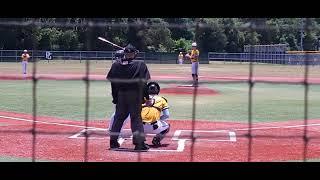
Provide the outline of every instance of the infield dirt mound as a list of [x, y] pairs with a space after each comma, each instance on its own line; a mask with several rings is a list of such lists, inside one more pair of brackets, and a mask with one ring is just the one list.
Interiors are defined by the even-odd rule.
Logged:
[[169, 87], [161, 88], [161, 93], [164, 94], [175, 94], [180, 95], [197, 93], [199, 95], [215, 95], [219, 94], [219, 92], [215, 90], [205, 87], [201, 86], [201, 85], [197, 87], [196, 91], [195, 89], [196, 88], [190, 85], [170, 85]]

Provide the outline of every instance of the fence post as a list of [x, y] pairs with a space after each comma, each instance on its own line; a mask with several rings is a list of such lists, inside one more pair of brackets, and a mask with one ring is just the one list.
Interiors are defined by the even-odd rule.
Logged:
[[80, 62], [81, 64], [82, 55], [82, 51], [80, 51]]
[[18, 62], [17, 59], [17, 55], [18, 57], [17, 52], [17, 50], [15, 50], [15, 52], [16, 62]]
[[[49, 64], [49, 61], [50, 57], [47, 58]], [[45, 53], [45, 57], [48, 57], [46, 55]], [[52, 53], [50, 51], [48, 52]], [[53, 54], [49, 54], [51, 55]], [[46, 54], [46, 51], [45, 52]], [[51, 57], [52, 59], [52, 56]]]
[[96, 51], [96, 62], [97, 64], [98, 56], [98, 51]]
[[112, 50], [112, 54], [110, 55], [112, 55], [111, 60], [112, 64], [114, 61], [114, 52]]

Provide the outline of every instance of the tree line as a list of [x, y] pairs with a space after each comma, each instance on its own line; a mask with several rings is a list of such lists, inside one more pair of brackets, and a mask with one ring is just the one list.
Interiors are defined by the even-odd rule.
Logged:
[[135, 46], [141, 51], [150, 52], [175, 52], [183, 50], [190, 49], [192, 41], [196, 41], [201, 52], [243, 52], [244, 45], [272, 44], [287, 44], [289, 50], [317, 50], [319, 46], [320, 31], [319, 30], [320, 18], [211, 18], [0, 18], [0, 49], [27, 49], [50, 50], [115, 50], [113, 47], [97, 40], [97, 36], [102, 36], [115, 43], [121, 46], [125, 46], [129, 42]]

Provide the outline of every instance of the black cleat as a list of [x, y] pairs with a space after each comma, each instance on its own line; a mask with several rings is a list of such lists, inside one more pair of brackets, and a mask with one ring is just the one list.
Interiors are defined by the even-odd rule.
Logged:
[[152, 141], [152, 144], [157, 147], [160, 147], [161, 146], [160, 139], [161, 138], [155, 137], [154, 137]]
[[148, 151], [149, 147], [150, 146], [144, 143], [142, 144], [137, 144], [134, 149], [136, 151]]
[[121, 146], [120, 145], [117, 141], [111, 140], [110, 141], [110, 149], [117, 149]]

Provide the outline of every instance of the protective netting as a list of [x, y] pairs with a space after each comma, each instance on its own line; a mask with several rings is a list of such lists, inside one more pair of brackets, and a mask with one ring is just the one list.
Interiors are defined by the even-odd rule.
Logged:
[[[309, 136], [309, 93], [310, 85], [320, 85], [319, 81], [311, 81], [309, 77], [309, 68], [318, 65], [319, 58], [315, 55], [318, 49], [314, 49], [314, 44], [318, 40], [314, 36], [319, 33], [315, 25], [316, 21], [310, 18], [300, 19], [296, 22], [291, 22], [287, 25], [282, 27], [274, 26], [277, 20], [269, 20], [267, 24], [260, 22], [263, 20], [253, 19], [248, 19], [242, 24], [233, 23], [229, 24], [218, 24], [219, 20], [225, 22], [233, 18], [212, 18], [212, 21], [207, 18], [182, 18], [181, 23], [166, 22], [157, 18], [141, 18], [121, 20], [113, 18], [107, 19], [99, 18], [95, 19], [77, 18], [62, 19], [51, 20], [27, 18], [22, 20], [4, 18], [0, 20], [0, 30], [4, 32], [8, 29], [21, 28], [16, 31], [25, 31], [44, 28], [69, 29], [73, 29], [82, 28], [84, 33], [82, 35], [85, 40], [81, 51], [85, 52], [95, 51], [100, 52], [106, 45], [111, 55], [92, 56], [90, 55], [83, 56], [77, 55], [81, 61], [85, 61], [83, 74], [71, 77], [61, 75], [53, 76], [43, 73], [38, 75], [38, 63], [41, 61], [55, 62], [55, 59], [45, 59], [41, 53], [37, 57], [31, 54], [42, 51], [46, 52], [42, 49], [38, 50], [39, 44], [35, 41], [31, 41], [32, 45], [30, 62], [32, 62], [32, 75], [25, 76], [7, 73], [0, 73], [0, 80], [27, 80], [32, 82], [32, 126], [30, 130], [9, 130], [1, 129], [0, 134], [11, 133], [24, 133], [32, 135], [32, 161], [37, 161], [37, 149], [38, 135], [59, 135], [63, 134], [72, 135], [72, 132], [49, 132], [37, 130], [39, 124], [37, 123], [39, 100], [37, 92], [37, 87], [40, 81], [44, 80], [71, 81], [83, 81], [85, 85], [84, 98], [85, 103], [84, 112], [84, 145], [83, 162], [92, 161], [89, 157], [90, 151], [90, 135], [88, 130], [92, 129], [89, 124], [90, 106], [90, 83], [96, 81], [107, 81], [104, 79], [96, 78], [94, 72], [90, 71], [90, 64], [95, 63], [99, 59], [108, 61], [113, 60], [114, 52], [118, 49], [111, 45], [105, 44], [101, 45], [97, 45], [97, 36], [110, 36], [113, 32], [112, 27], [120, 32], [125, 30], [126, 33], [122, 32], [119, 36], [124, 36], [131, 33], [139, 33], [139, 31], [133, 31], [132, 28], [142, 29], [146, 27], [148, 33], [159, 33], [161, 36], [162, 31], [181, 31], [182, 35], [188, 29], [192, 32], [196, 32], [193, 37], [189, 38], [190, 42], [197, 41], [200, 46], [204, 51], [205, 62], [212, 62], [221, 61], [222, 56], [210, 57], [210, 50], [228, 54], [230, 59], [224, 57], [223, 61], [232, 65], [235, 62], [247, 65], [249, 69], [248, 74], [246, 78], [240, 78], [220, 77], [214, 73], [212, 79], [203, 79], [199, 78], [199, 86], [189, 87], [192, 88], [191, 120], [187, 123], [191, 123], [190, 135], [191, 143], [189, 157], [189, 161], [195, 161], [197, 140], [196, 132], [197, 114], [197, 98], [199, 97], [198, 90], [202, 85], [213, 84], [248, 84], [248, 97], [246, 106], [248, 107], [247, 131], [237, 136], [237, 138], [248, 138], [247, 146], [246, 161], [253, 161], [252, 156], [254, 144], [254, 140], [261, 138], [288, 138], [299, 137], [303, 142], [303, 152], [301, 152], [303, 161], [308, 161], [308, 148], [310, 139], [319, 137], [315, 136]], [[276, 86], [284, 84], [295, 85], [302, 85], [304, 88], [303, 126], [303, 135], [282, 136], [261, 134], [253, 134], [254, 124], [253, 120], [254, 94], [255, 85], [264, 83]], [[298, 34], [303, 31], [305, 42], [301, 42], [301, 48], [296, 44], [300, 51], [299, 57], [293, 56], [287, 58], [288, 54], [284, 54], [286, 50], [283, 50], [283, 43], [279, 43], [281, 48], [273, 51], [268, 47], [263, 50], [252, 44], [265, 43], [263, 42], [257, 42], [257, 31], [264, 30], [261, 34], [266, 33], [272, 36], [271, 30], [280, 30], [279, 36], [283, 35], [281, 42], [285, 39], [284, 35], [290, 30], [294, 30]], [[303, 71], [303, 77], [297, 80], [289, 80], [285, 79], [276, 81], [272, 79], [260, 79], [255, 77], [253, 67], [260, 64], [267, 64], [276, 66], [282, 64], [290, 66], [299, 65], [301, 71]], [[238, 30], [238, 33], [242, 34], [243, 41], [246, 41], [245, 52], [239, 52], [239, 56], [230, 56], [235, 52], [226, 53], [227, 48], [223, 49], [219, 48], [222, 44], [211, 42], [227, 38], [232, 35], [231, 30]], [[162, 55], [147, 55], [148, 51], [161, 51], [161, 46], [154, 45], [149, 44], [140, 46], [148, 49], [140, 50], [142, 54], [141, 59], [146, 62], [152, 64], [152, 59], [161, 56], [165, 56], [163, 50], [176, 56], [177, 52], [185, 50], [185, 46], [180, 46], [170, 49], [162, 48]], [[156, 81], [165, 85], [176, 84], [185, 84], [189, 81], [162, 78]], [[206, 33], [215, 32], [219, 32], [215, 29], [229, 33], [213, 38], [212, 41], [204, 41], [201, 37], [206, 38]], [[7, 49], [3, 49], [1, 56], [1, 62], [10, 57], [5, 55]], [[137, 161], [143, 161], [143, 154], [148, 152], [139, 152], [137, 156]], [[163, 41], [168, 41], [164, 35], [152, 43], [157, 43]], [[71, 54], [68, 59], [64, 59], [64, 62], [75, 60]], [[105, 147], [103, 150], [108, 153], [107, 147], [109, 143], [104, 141]], [[211, 135], [203, 134], [200, 138], [207, 138]], [[151, 41], [151, 39], [146, 38], [138, 41]], [[169, 60], [164, 57], [160, 62], [166, 63], [165, 60]], [[200, 66], [205, 67], [207, 63], [201, 64], [200, 62]], [[298, 23], [303, 22], [303, 29]], [[213, 147], [211, 154], [216, 153]], [[158, 71], [150, 68], [152, 77], [152, 71]], [[273, 37], [268, 37], [274, 41], [279, 41], [273, 39]], [[41, 36], [46, 36], [45, 31]], [[287, 38], [286, 42], [292, 43]], [[103, 71], [108, 72], [109, 68]], [[120, 81], [118, 78], [113, 81]], [[200, 45], [200, 41], [205, 43]], [[230, 45], [228, 50], [232, 49]], [[177, 63], [175, 59], [173, 64]], [[280, 22], [286, 21], [282, 19]], [[284, 51], [281, 55], [280, 51]], [[306, 52], [308, 50], [313, 52]], [[243, 49], [244, 47], [237, 48]]]

